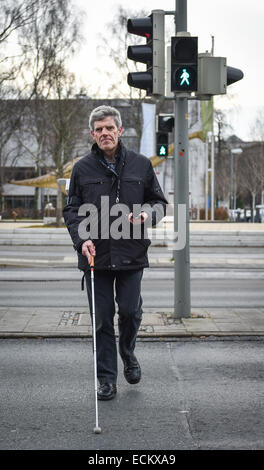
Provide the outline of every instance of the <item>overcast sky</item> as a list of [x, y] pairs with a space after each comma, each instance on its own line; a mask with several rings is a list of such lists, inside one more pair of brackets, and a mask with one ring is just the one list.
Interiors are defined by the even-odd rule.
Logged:
[[[211, 49], [211, 36], [214, 35], [214, 55], [226, 57], [228, 65], [239, 68], [244, 72], [244, 79], [228, 88], [232, 98], [223, 97], [215, 99], [216, 105], [228, 110], [229, 120], [233, 123], [234, 131], [241, 139], [251, 140], [250, 129], [257, 114], [258, 109], [264, 108], [264, 90], [263, 83], [264, 71], [263, 36], [264, 2], [260, 0], [187, 0], [188, 12], [187, 29], [193, 35], [198, 36], [198, 48], [200, 53]], [[104, 80], [104, 62], [97, 56], [96, 49], [99, 43], [98, 34], [104, 32], [105, 26], [113, 17], [117, 10], [117, 6], [121, 3], [124, 8], [144, 9], [150, 13], [154, 9], [175, 10], [175, 0], [132, 0], [124, 0], [120, 1], [110, 0], [95, 2], [88, 0], [73, 0], [76, 4], [86, 12], [83, 31], [85, 42], [75, 62], [76, 73], [82, 78], [84, 84], [87, 76], [89, 83]], [[102, 73], [95, 72], [100, 69]], [[166, 23], [170, 20], [167, 16]]]

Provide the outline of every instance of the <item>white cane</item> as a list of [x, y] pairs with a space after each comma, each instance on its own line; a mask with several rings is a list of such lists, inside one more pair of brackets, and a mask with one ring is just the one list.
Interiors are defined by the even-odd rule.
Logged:
[[95, 309], [95, 305], [94, 284], [94, 256], [92, 256], [92, 259], [90, 264], [91, 272], [91, 279], [92, 301], [92, 317], [93, 329], [92, 327], [93, 333], [93, 346], [94, 368], [94, 379], [95, 401], [96, 423], [96, 424], [93, 430], [95, 434], [99, 434], [101, 433], [101, 429], [98, 424], [98, 407], [97, 386], [97, 363], [96, 342], [96, 328]]

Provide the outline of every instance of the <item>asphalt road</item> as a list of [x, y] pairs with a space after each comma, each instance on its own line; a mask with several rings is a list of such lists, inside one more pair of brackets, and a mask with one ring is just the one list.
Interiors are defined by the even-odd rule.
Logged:
[[[76, 253], [71, 245], [27, 245], [0, 245], [0, 256], [3, 257], [7, 255], [15, 257], [27, 257], [36, 259], [37, 257], [44, 259], [60, 258], [64, 256], [72, 256]], [[190, 246], [190, 254], [202, 254], [200, 253], [216, 255], [217, 254], [226, 254], [240, 256], [244, 254], [255, 254], [261, 257], [264, 257], [264, 246], [247, 246], [245, 247], [232, 245], [234, 246]], [[147, 253], [158, 257], [167, 253], [169, 258], [172, 254], [172, 251], [166, 247], [153, 246], [151, 245]]]
[[174, 342], [138, 342], [136, 351], [142, 367], [142, 381], [136, 385], [128, 385], [122, 374], [122, 366], [119, 361], [118, 393], [116, 399], [109, 402], [99, 402], [99, 423], [103, 433], [95, 436], [93, 429], [95, 423], [92, 344], [86, 340], [79, 339], [13, 340], [0, 340], [0, 401], [1, 405], [0, 450], [48, 449], [149, 450], [186, 450], [247, 449], [264, 450], [263, 375], [264, 371], [263, 338], [248, 340], [178, 340]]
[[[0, 281], [0, 305], [13, 307], [17, 306], [24, 307], [87, 307], [87, 291], [81, 291], [81, 274], [75, 271], [80, 280], [71, 280], [71, 272], [66, 276], [69, 280], [65, 280], [65, 271], [61, 275], [63, 280], [59, 281], [59, 272], [53, 280], [47, 280], [50, 271], [31, 271], [30, 280], [26, 280], [30, 275], [22, 276], [20, 281], [10, 280]], [[200, 278], [194, 278], [191, 283], [191, 300], [193, 308], [220, 307], [235, 307], [262, 308], [264, 304], [263, 278], [251, 278], [250, 275], [235, 279], [228, 277], [226, 273], [220, 272], [221, 277], [218, 278], [208, 271], [204, 279], [200, 270]], [[156, 270], [145, 274], [142, 284], [142, 295], [145, 308], [168, 308], [173, 307], [174, 289], [173, 272], [169, 270]], [[8, 271], [4, 271], [6, 278], [8, 278]], [[19, 276], [19, 268], [14, 271]], [[50, 273], [55, 274], [51, 269]]]
[[[26, 267], [9, 266], [0, 268], [0, 306], [19, 307], [87, 307], [87, 300], [86, 293], [81, 291], [80, 281], [81, 275], [73, 262], [68, 265], [60, 261], [66, 257], [75, 255], [71, 246], [0, 246], [0, 257], [4, 256], [10, 259], [43, 260], [55, 261], [55, 266], [36, 267], [32, 266]], [[264, 292], [263, 288], [264, 270], [264, 247], [232, 247], [191, 247], [191, 254], [200, 260], [207, 259], [205, 264], [191, 264], [191, 302], [193, 308], [222, 307], [262, 308], [264, 304]], [[145, 308], [172, 308], [174, 303], [174, 276], [173, 265], [169, 268], [151, 268], [145, 270], [142, 286], [142, 294]], [[170, 259], [172, 254], [168, 249], [160, 247], [151, 247], [149, 251], [150, 259]], [[231, 256], [235, 263], [232, 267], [221, 261]], [[239, 264], [242, 258], [250, 261]]]

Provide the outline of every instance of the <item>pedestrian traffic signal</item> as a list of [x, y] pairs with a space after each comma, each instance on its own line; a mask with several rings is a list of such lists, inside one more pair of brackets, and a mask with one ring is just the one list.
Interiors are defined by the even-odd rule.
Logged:
[[127, 50], [127, 57], [132, 60], [145, 64], [146, 64], [148, 70], [141, 72], [133, 72], [128, 74], [127, 79], [128, 84], [133, 87], [146, 90], [147, 94], [160, 95], [164, 95], [165, 77], [165, 56], [164, 33], [164, 10], [153, 10], [150, 16], [143, 18], [128, 19], [127, 24], [127, 32], [146, 38], [146, 45], [141, 45], [129, 46]]
[[181, 92], [186, 92], [197, 91], [198, 58], [198, 37], [184, 36], [171, 37], [171, 91]]
[[168, 155], [168, 133], [164, 132], [157, 132], [156, 135], [156, 146], [157, 156], [162, 157], [167, 157]]

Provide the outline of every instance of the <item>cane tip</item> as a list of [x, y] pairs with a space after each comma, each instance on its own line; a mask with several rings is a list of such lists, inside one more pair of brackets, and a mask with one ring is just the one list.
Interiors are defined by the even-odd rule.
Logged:
[[101, 432], [101, 428], [98, 426], [94, 427], [94, 430], [93, 430], [95, 434], [100, 434]]

